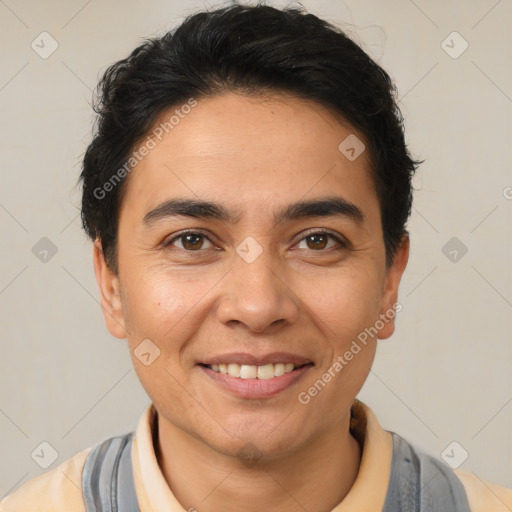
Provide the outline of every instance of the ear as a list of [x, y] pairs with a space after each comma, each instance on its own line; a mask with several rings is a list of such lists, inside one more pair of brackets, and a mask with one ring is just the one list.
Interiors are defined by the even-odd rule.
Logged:
[[398, 292], [399, 285], [404, 271], [408, 262], [410, 242], [408, 234], [406, 232], [402, 237], [394, 257], [392, 265], [388, 268], [382, 296], [381, 304], [380, 319], [384, 325], [382, 329], [379, 329], [378, 338], [383, 339], [389, 338], [393, 333], [395, 329], [395, 315], [402, 309], [402, 305], [397, 302]]
[[108, 266], [102, 249], [101, 242], [97, 239], [94, 244], [93, 250], [94, 270], [100, 293], [100, 301], [104, 316], [107, 328], [114, 337], [121, 339], [127, 338], [120, 292], [118, 276], [112, 272]]

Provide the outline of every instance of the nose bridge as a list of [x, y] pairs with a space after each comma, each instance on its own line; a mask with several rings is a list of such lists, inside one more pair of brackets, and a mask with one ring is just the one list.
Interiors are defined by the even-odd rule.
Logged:
[[297, 317], [297, 304], [293, 293], [285, 283], [283, 278], [279, 274], [279, 269], [274, 256], [269, 248], [265, 248], [249, 236], [237, 247], [232, 269], [229, 274], [218, 306], [217, 313], [220, 321], [227, 323], [231, 321], [237, 321], [246, 325], [249, 329], [260, 332], [269, 326], [280, 321], [294, 322]]

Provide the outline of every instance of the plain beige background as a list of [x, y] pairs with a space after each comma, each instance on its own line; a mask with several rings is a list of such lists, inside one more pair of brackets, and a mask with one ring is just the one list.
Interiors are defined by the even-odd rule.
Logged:
[[[303, 1], [306, 9], [342, 26], [396, 79], [410, 147], [417, 157], [426, 159], [417, 174], [413, 216], [409, 224], [412, 241], [411, 255], [399, 298], [403, 305], [393, 339], [381, 341], [373, 370], [360, 396], [376, 413], [382, 425], [439, 457], [447, 447], [452, 460], [466, 459], [461, 468], [512, 488], [512, 320], [512, 273], [511, 269], [512, 197], [511, 151], [512, 73], [511, 1], [346, 0]], [[146, 37], [157, 35], [175, 26], [186, 15], [209, 5], [203, 1], [0, 0], [0, 68], [1, 152], [0, 223], [2, 234], [0, 277], [0, 308], [2, 335], [0, 363], [0, 413], [1, 445], [0, 498], [43, 470], [30, 456], [49, 443], [58, 454], [50, 468], [103, 438], [133, 430], [149, 401], [134, 373], [125, 342], [113, 339], [104, 328], [92, 266], [92, 247], [81, 230], [78, 213], [79, 193], [75, 186], [83, 153], [90, 140], [92, 123], [91, 92], [106, 66], [124, 57]], [[30, 46], [46, 30], [59, 45], [53, 54], [44, 59]], [[58, 251], [43, 263], [32, 248], [46, 236]], [[285, 2], [268, 2], [281, 7]]]

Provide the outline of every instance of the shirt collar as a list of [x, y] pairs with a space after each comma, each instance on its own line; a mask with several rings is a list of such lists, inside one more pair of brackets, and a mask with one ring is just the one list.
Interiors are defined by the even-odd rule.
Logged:
[[381, 511], [384, 505], [388, 488], [393, 447], [391, 434], [381, 428], [374, 414], [369, 407], [355, 399], [351, 409], [352, 416], [351, 425], [351, 433], [362, 446], [362, 453], [359, 471], [353, 486], [340, 504], [335, 507], [331, 512]]
[[[358, 475], [351, 489], [343, 501], [334, 508], [331, 512], [381, 511], [385, 501], [389, 480], [392, 452], [392, 435], [381, 428], [373, 412], [362, 402], [355, 400], [351, 409], [351, 432], [362, 447], [362, 455]], [[141, 512], [160, 510], [166, 510], [170, 512], [184, 512], [184, 508], [177, 501], [167, 483], [159, 466], [153, 444], [153, 435], [155, 431], [157, 415], [154, 405], [150, 404], [140, 418], [133, 441], [132, 456], [135, 487]]]

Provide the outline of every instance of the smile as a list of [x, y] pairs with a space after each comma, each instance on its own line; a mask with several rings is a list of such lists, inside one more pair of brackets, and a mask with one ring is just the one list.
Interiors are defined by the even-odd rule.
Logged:
[[[219, 359], [215, 362], [203, 363], [198, 365], [206, 378], [216, 386], [232, 395], [245, 399], [264, 399], [274, 396], [297, 384], [314, 366], [314, 362], [297, 359], [295, 363], [289, 362], [281, 362], [271, 363], [267, 361], [260, 361], [265, 364], [222, 363], [218, 362], [226, 359]], [[256, 361], [244, 361], [247, 363]]]
[[209, 368], [215, 372], [237, 378], [246, 379], [255, 379], [266, 380], [281, 376], [288, 373], [290, 373], [297, 367], [292, 363], [285, 363], [267, 364], [259, 366], [232, 363], [230, 364], [216, 364], [208, 365]]

